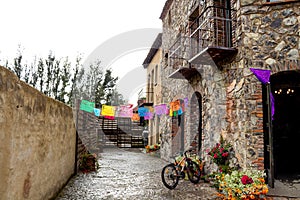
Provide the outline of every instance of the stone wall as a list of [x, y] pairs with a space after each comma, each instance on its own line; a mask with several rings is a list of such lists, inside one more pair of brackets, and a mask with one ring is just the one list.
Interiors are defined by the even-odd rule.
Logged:
[[241, 0], [240, 3], [236, 3], [234, 8], [238, 10], [238, 15], [237, 19], [238, 23], [236, 34], [237, 42], [238, 54], [234, 62], [225, 67], [224, 73], [227, 73], [226, 80], [227, 101], [226, 116], [227, 126], [226, 131], [227, 135], [227, 139], [233, 143], [236, 150], [236, 155], [238, 163], [243, 167], [255, 167], [260, 169], [264, 169], [264, 147], [263, 122], [262, 87], [261, 83], [255, 78], [249, 69], [250, 67], [271, 70], [271, 75], [281, 71], [300, 69], [299, 62], [300, 36], [299, 32], [300, 16], [300, 2], [276, 3], [267, 3], [263, 0], [257, 1], [245, 0]]
[[79, 136], [80, 139], [85, 146], [85, 147], [88, 152], [97, 154], [101, 152], [100, 146], [101, 147], [99, 139], [100, 135], [102, 132], [100, 125], [100, 120], [93, 114], [95, 113], [90, 113], [78, 109], [77, 116], [77, 123], [76, 121], [77, 127], [77, 132]]
[[[163, 49], [162, 54], [163, 59], [162, 62], [162, 73], [161, 71], [162, 79], [162, 103], [168, 103], [177, 99], [183, 98], [187, 95], [188, 91], [186, 85], [186, 81], [173, 79], [168, 79], [168, 77], [173, 71], [169, 65], [168, 67], [168, 50], [180, 35], [184, 35], [182, 28], [187, 21], [187, 16], [182, 14], [182, 12], [187, 11], [187, 6], [186, 8], [187, 1], [169, 1], [171, 4], [169, 10], [164, 18], [162, 19], [163, 23], [162, 48]], [[161, 134], [161, 157], [165, 159], [169, 159], [172, 155], [172, 138], [171, 127], [172, 122], [170, 116], [161, 116], [161, 121], [160, 119], [161, 126], [160, 130]], [[184, 11], [181, 9], [185, 9]], [[177, 91], [181, 91], [180, 93]]]
[[[163, 102], [167, 103], [179, 99], [187, 97], [190, 101], [197, 91], [201, 94], [203, 102], [202, 107], [203, 112], [202, 114], [203, 134], [201, 138], [203, 141], [201, 151], [202, 157], [206, 159], [204, 156], [205, 149], [209, 148], [219, 140], [222, 130], [226, 129], [225, 120], [226, 103], [225, 76], [215, 65], [207, 65], [197, 68], [200, 74], [195, 76], [190, 80], [180, 79], [172, 79], [167, 77], [174, 71], [172, 68], [174, 66], [169, 66], [169, 59], [165, 56], [162, 64], [163, 68], [162, 76], [163, 90]], [[173, 0], [168, 13], [163, 20], [163, 40], [162, 44], [163, 48], [163, 55], [169, 53], [169, 49], [179, 36], [183, 37], [182, 47], [183, 45], [182, 56], [183, 58], [179, 66], [187, 66], [187, 62], [189, 53], [188, 42], [187, 37], [189, 32], [188, 27], [188, 16], [198, 4], [198, 1], [185, 1]], [[193, 107], [189, 107], [185, 109], [184, 124], [184, 148], [186, 149], [193, 145], [198, 133], [199, 121], [195, 120]], [[163, 128], [162, 133], [162, 143], [161, 156], [166, 159], [170, 157], [172, 153], [170, 150], [172, 149], [172, 138], [170, 137], [171, 127], [171, 118], [167, 116], [161, 122]]]
[[[250, 71], [251, 67], [271, 70], [272, 74], [286, 70], [294, 70], [300, 68], [299, 62], [300, 36], [299, 26], [300, 22], [300, 2], [295, 1], [287, 3], [268, 3], [264, 0], [255, 1], [251, 0], [231, 0], [232, 9], [237, 10], [237, 25], [234, 37], [236, 38], [236, 46], [238, 53], [233, 62], [229, 64], [217, 67], [216, 65], [203, 65], [195, 66], [200, 73], [188, 81], [183, 79], [168, 79], [170, 72], [174, 71], [167, 56], [170, 48], [179, 36], [188, 37], [188, 17], [200, 1], [174, 0], [167, 0], [169, 6], [167, 11], [162, 11], [166, 14], [161, 16], [163, 23], [163, 38], [162, 42], [163, 52], [162, 71], [163, 99], [165, 103], [184, 97], [191, 99], [194, 93], [198, 92], [202, 98], [202, 147], [201, 152], [204, 160], [210, 161], [204, 150], [212, 147], [219, 139], [221, 135], [234, 146], [235, 155], [231, 162], [244, 168], [247, 167], [264, 168], [264, 146], [263, 123], [262, 85]], [[161, 121], [162, 129], [162, 145], [161, 154], [163, 158], [168, 159], [172, 153], [172, 140], [170, 136], [171, 128], [171, 118], [167, 116]], [[199, 124], [193, 120], [193, 110], [187, 109], [185, 113], [185, 139], [185, 148], [190, 145]], [[188, 47], [183, 46], [182, 59], [178, 66], [187, 66]], [[212, 5], [212, 1], [208, 0], [206, 5]]]
[[33, 88], [21, 81], [10, 71], [0, 66], [0, 143], [0, 175], [1, 179], [0, 186], [0, 200], [30, 199], [32, 200], [49, 199], [54, 197], [57, 193], [74, 173], [75, 160], [76, 132], [73, 117], [72, 109], [64, 104], [53, 99], [47, 97]]

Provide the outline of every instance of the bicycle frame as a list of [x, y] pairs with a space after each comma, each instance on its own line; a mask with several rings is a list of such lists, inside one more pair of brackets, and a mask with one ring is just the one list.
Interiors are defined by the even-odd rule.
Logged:
[[187, 153], [191, 153], [192, 151], [193, 150], [188, 150], [181, 154], [182, 158], [178, 159], [174, 158], [176, 162], [166, 165], [163, 169], [161, 175], [163, 184], [169, 189], [173, 189], [177, 186], [179, 179], [184, 179], [186, 175], [191, 182], [195, 184], [199, 182], [200, 180], [201, 175], [201, 171], [198, 164], [190, 158], [190, 154], [188, 157]]
[[180, 167], [182, 168], [180, 170], [176, 169], [179, 173], [180, 172], [178, 176], [181, 177], [182, 175], [181, 176], [182, 172], [183, 172], [187, 169], [186, 167], [187, 163], [185, 162], [193, 160], [185, 153], [190, 152], [192, 151], [186, 151], [182, 154], [182, 158], [178, 161], [177, 162], [176, 157], [175, 159], [174, 157], [175, 161], [174, 163], [177, 168]]

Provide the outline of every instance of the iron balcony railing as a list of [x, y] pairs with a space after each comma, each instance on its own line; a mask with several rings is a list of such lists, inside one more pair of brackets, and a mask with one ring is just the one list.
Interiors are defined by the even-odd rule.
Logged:
[[236, 11], [232, 9], [228, 9], [223, 7], [209, 6], [202, 12], [198, 18], [191, 23], [190, 28], [190, 58], [192, 58], [203, 50], [207, 47], [227, 47], [231, 48], [236, 46], [235, 34], [236, 28]]
[[177, 69], [182, 65], [183, 59], [183, 47], [182, 49], [183, 43], [183, 37], [181, 36], [179, 36], [174, 42], [172, 45], [169, 49], [169, 67], [170, 65], [173, 69]]
[[169, 49], [169, 63], [170, 69], [169, 74], [173, 73], [176, 70], [185, 65], [186, 65], [187, 61], [189, 58], [189, 48], [190, 44], [189, 43], [189, 38], [185, 36], [179, 36], [174, 42]]

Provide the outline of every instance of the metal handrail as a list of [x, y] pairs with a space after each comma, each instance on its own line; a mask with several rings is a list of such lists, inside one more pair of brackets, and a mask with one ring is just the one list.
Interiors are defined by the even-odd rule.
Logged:
[[[171, 56], [174, 55], [179, 49], [180, 51], [181, 45], [181, 36], [177, 37], [176, 39], [169, 49], [170, 55], [169, 53], [169, 57], [173, 57]], [[173, 51], [174, 46], [175, 48]], [[177, 47], [175, 46], [178, 45]], [[179, 46], [178, 44], [179, 42]]]
[[198, 19], [202, 17], [207, 11], [208, 9], [213, 8], [223, 9], [224, 10], [236, 12], [236, 10], [234, 9], [230, 9], [218, 6], [210, 6], [206, 7], [203, 11], [191, 24], [192, 27], [196, 22], [197, 24]]

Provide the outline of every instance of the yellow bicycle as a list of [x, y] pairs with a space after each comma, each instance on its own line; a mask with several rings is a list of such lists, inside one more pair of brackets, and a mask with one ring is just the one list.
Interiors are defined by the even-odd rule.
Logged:
[[177, 161], [175, 158], [175, 162], [167, 165], [162, 169], [161, 176], [163, 184], [169, 189], [173, 189], [178, 185], [179, 179], [183, 179], [185, 178], [185, 174], [187, 174], [188, 178], [192, 183], [196, 184], [200, 181], [201, 175], [201, 171], [199, 165], [190, 158], [186, 153], [190, 153], [194, 150], [191, 149], [184, 152], [181, 159]]

